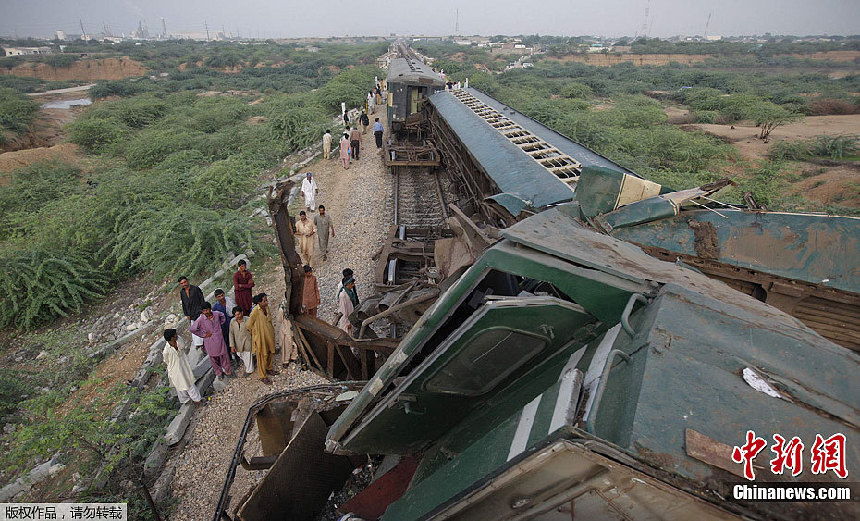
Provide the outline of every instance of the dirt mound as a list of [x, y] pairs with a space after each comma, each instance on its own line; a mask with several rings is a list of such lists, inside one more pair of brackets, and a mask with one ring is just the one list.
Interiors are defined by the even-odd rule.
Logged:
[[801, 194], [807, 198], [825, 204], [835, 204], [855, 208], [860, 208], [860, 170], [846, 166], [822, 168], [823, 172], [806, 178], [795, 185], [795, 193]]
[[70, 143], [63, 143], [55, 146], [36, 148], [16, 151], [0, 154], [0, 183], [5, 184], [11, 171], [40, 162], [51, 161], [77, 162], [80, 156], [80, 151], [77, 145]]
[[139, 62], [128, 57], [118, 58], [84, 59], [74, 62], [68, 67], [58, 68], [42, 63], [25, 63], [9, 69], [0, 68], [0, 74], [35, 78], [54, 81], [84, 81], [119, 80], [124, 78], [141, 76], [146, 74], [146, 68]]

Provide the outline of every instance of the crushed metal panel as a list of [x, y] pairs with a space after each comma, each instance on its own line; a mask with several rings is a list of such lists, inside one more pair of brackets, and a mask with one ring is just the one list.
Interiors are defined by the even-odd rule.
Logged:
[[704, 237], [696, 232], [707, 223], [712, 225], [707, 240], [716, 242], [716, 247], [708, 250], [713, 253], [707, 256], [729, 265], [758, 270], [790, 279], [795, 279], [860, 294], [860, 218], [768, 212], [767, 213], [720, 209], [722, 216], [706, 210], [687, 210], [674, 217], [612, 231], [612, 236], [625, 241], [652, 247], [657, 247], [680, 254], [701, 256], [698, 249]]
[[312, 521], [323, 508], [330, 494], [341, 486], [354, 468], [347, 457], [325, 453], [323, 449], [327, 427], [325, 421], [316, 413], [312, 413], [301, 426], [296, 435], [245, 503], [239, 509], [237, 519], [244, 521], [272, 521], [277, 520]]
[[753, 318], [762, 323], [778, 323], [793, 329], [804, 328], [800, 322], [781, 311], [749, 297], [745, 297], [724, 284], [689, 269], [653, 258], [633, 244], [594, 232], [576, 221], [580, 207], [575, 204], [566, 204], [549, 209], [500, 232], [502, 237], [536, 250], [560, 257], [574, 263], [636, 282], [654, 281], [660, 283], [673, 283], [724, 302], [731, 302], [748, 310]]
[[489, 478], [463, 497], [453, 501], [432, 517], [436, 520], [460, 520], [491, 519], [495, 520], [536, 519], [552, 520], [565, 518], [551, 516], [554, 511], [565, 515], [567, 519], [609, 520], [620, 519], [643, 521], [685, 520], [712, 521], [742, 518], [691, 495], [586, 449], [583, 444], [564, 441], [559, 441], [517, 462], [513, 462], [497, 476]]
[[337, 509], [341, 514], [352, 513], [357, 515], [366, 520], [375, 520], [382, 516], [389, 505], [401, 497], [408, 487], [413, 476], [418, 466], [418, 460], [413, 457], [404, 457], [392, 469], [376, 479], [367, 487]]

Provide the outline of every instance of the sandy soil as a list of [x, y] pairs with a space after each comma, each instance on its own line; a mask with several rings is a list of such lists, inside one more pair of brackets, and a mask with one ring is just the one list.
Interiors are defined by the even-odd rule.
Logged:
[[759, 159], [764, 157], [772, 144], [779, 141], [805, 139], [821, 135], [860, 134], [860, 115], [847, 115], [815, 116], [805, 118], [798, 122], [775, 129], [770, 135], [769, 144], [757, 138], [760, 130], [748, 122], [740, 124], [731, 125], [701, 124], [692, 125], [688, 128], [698, 129], [719, 137], [735, 145], [743, 157], [751, 159]]
[[146, 72], [146, 68], [139, 62], [128, 57], [120, 57], [118, 58], [88, 59], [78, 60], [68, 67], [58, 68], [42, 63], [31, 62], [22, 64], [9, 69], [0, 68], [0, 74], [11, 75], [22, 77], [31, 77], [54, 81], [85, 81], [118, 80], [130, 77], [143, 76]]
[[795, 192], [813, 200], [826, 204], [836, 204], [860, 209], [860, 169], [847, 166], [821, 168], [824, 172], [806, 178], [795, 185]]

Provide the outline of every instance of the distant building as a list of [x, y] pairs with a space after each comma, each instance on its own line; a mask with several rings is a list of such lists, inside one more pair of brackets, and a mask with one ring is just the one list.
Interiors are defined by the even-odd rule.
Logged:
[[57, 30], [56, 33], [56, 39], [60, 41], [64, 41], [66, 40], [66, 36], [65, 32], [61, 30]]
[[3, 47], [5, 57], [13, 56], [42, 55], [53, 54], [51, 47], [43, 46], [45, 47]]
[[708, 41], [718, 41], [722, 40], [722, 36], [720, 35], [709, 35], [704, 38]]

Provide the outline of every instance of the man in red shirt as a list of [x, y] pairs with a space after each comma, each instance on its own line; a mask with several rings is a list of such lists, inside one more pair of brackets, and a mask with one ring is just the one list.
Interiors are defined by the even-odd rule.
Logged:
[[233, 277], [235, 301], [236, 305], [242, 309], [246, 316], [249, 315], [252, 305], [252, 293], [251, 291], [255, 284], [251, 272], [247, 270], [247, 264], [245, 260], [238, 261], [238, 271], [235, 272]]

